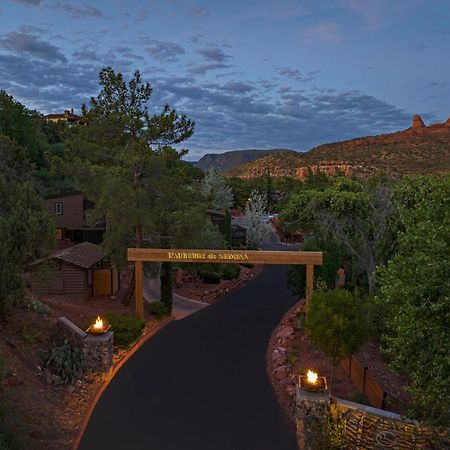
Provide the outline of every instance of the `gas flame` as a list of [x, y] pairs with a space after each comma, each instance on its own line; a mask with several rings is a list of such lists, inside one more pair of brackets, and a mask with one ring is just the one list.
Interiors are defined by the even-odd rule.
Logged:
[[318, 379], [318, 374], [310, 370], [308, 370], [307, 375], [307, 379], [308, 383], [312, 384], [316, 384]]
[[102, 319], [98, 316], [97, 317], [97, 318], [93, 326], [94, 329], [98, 329], [98, 330], [103, 328], [104, 326]]

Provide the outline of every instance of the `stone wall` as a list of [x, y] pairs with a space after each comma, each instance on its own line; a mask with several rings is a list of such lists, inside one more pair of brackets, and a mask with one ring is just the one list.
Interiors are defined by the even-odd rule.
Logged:
[[433, 428], [424, 426], [415, 421], [403, 417], [398, 414], [332, 397], [330, 405], [331, 412], [335, 421], [343, 419], [345, 438], [349, 448], [370, 450], [374, 449], [389, 448], [398, 450], [450, 448], [450, 440], [445, 445], [445, 438], [440, 436]]
[[107, 372], [111, 369], [113, 360], [113, 333], [109, 331], [100, 335], [92, 335], [85, 332], [65, 317], [59, 317], [59, 323], [71, 346], [80, 348], [84, 361], [86, 371], [91, 372]]
[[319, 423], [323, 424], [331, 417], [334, 424], [338, 423], [342, 439], [345, 443], [342, 448], [356, 450], [373, 450], [390, 449], [401, 450], [450, 449], [450, 436], [434, 428], [425, 426], [415, 421], [403, 417], [398, 414], [352, 402], [333, 397], [326, 401], [326, 396], [309, 395], [297, 386], [296, 418], [297, 440], [300, 450], [312, 450], [317, 448], [315, 434]]

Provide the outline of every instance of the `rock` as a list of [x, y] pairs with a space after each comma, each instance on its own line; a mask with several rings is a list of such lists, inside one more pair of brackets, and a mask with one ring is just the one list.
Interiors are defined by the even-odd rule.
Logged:
[[281, 380], [285, 379], [287, 376], [287, 370], [286, 366], [281, 366], [279, 367], [273, 371], [274, 376], [275, 374], [276, 379]]
[[415, 129], [420, 128], [424, 128], [425, 126], [425, 125], [421, 117], [417, 114], [413, 116], [412, 124], [412, 128]]
[[71, 384], [70, 384], [65, 387], [65, 391], [70, 394], [72, 394], [75, 390], [75, 386], [74, 386]]
[[290, 336], [294, 333], [294, 329], [292, 327], [288, 326], [287, 327], [281, 328], [278, 332], [276, 336], [278, 337], [276, 338], [286, 338]]
[[47, 384], [52, 385], [54, 381], [54, 376], [50, 371], [46, 370], [44, 372], [44, 378]]

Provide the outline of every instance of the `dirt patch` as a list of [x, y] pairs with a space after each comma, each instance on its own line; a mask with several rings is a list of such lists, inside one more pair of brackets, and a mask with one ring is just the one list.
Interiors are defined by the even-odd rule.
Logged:
[[[321, 352], [315, 348], [306, 335], [304, 329], [300, 326], [297, 314], [302, 310], [303, 300], [288, 311], [272, 334], [268, 347], [267, 368], [272, 384], [281, 405], [287, 416], [291, 426], [295, 429], [295, 399], [298, 374], [303, 373], [310, 369], [326, 377], [329, 381], [332, 368], [331, 360]], [[388, 399], [386, 409], [393, 412], [404, 414], [411, 399], [404, 390], [407, 383], [407, 378], [394, 373], [386, 366], [386, 362], [378, 350], [378, 342], [369, 342], [355, 355], [363, 366], [368, 367], [370, 372], [387, 394]], [[339, 364], [334, 370], [334, 385], [331, 392], [334, 396], [352, 401], [368, 403], [365, 397], [350, 380], [346, 371]]]
[[177, 274], [174, 285], [174, 292], [179, 295], [187, 298], [204, 302], [209, 304], [213, 303], [220, 298], [241, 287], [258, 275], [262, 269], [262, 265], [256, 265], [251, 268], [241, 266], [241, 271], [238, 278], [230, 280], [220, 280], [220, 283], [214, 284], [206, 283], [200, 279], [196, 279], [191, 275], [183, 271]]
[[[55, 342], [62, 339], [62, 333], [57, 320], [59, 316], [65, 316], [80, 326], [98, 314], [112, 312], [134, 315], [134, 304], [127, 306], [121, 304], [119, 297], [112, 299], [108, 297], [92, 297], [86, 300], [71, 296], [55, 295], [39, 295], [28, 291], [29, 296], [39, 300], [48, 307], [49, 311], [45, 313], [35, 311], [30, 308], [16, 308], [12, 310], [6, 321], [0, 324], [0, 356], [4, 363], [0, 385], [0, 400], [4, 417], [2, 421], [3, 428], [16, 436], [17, 441], [21, 448], [37, 450], [62, 450], [71, 449], [81, 426], [93, 400], [110, 375], [88, 375], [82, 380], [68, 386], [54, 384], [53, 379], [45, 367], [45, 363]], [[140, 339], [135, 346], [166, 324], [170, 319], [159, 322], [150, 317], [146, 317], [147, 324]], [[114, 347], [114, 367], [118, 366], [125, 356], [132, 350]], [[128, 285], [131, 274], [129, 269], [122, 274], [121, 283], [123, 291]]]

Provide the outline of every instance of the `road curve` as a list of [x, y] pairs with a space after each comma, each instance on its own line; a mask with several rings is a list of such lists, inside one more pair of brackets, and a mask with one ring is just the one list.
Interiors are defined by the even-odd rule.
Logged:
[[295, 298], [286, 288], [286, 268], [282, 266], [265, 266], [259, 276], [244, 287], [210, 306], [182, 320], [172, 322], [153, 337], [130, 359], [111, 382], [98, 402], [79, 446], [79, 450], [91, 450], [101, 448], [114, 450], [297, 450], [295, 439], [277, 402], [266, 371], [266, 353], [270, 334], [286, 310], [294, 304]]

